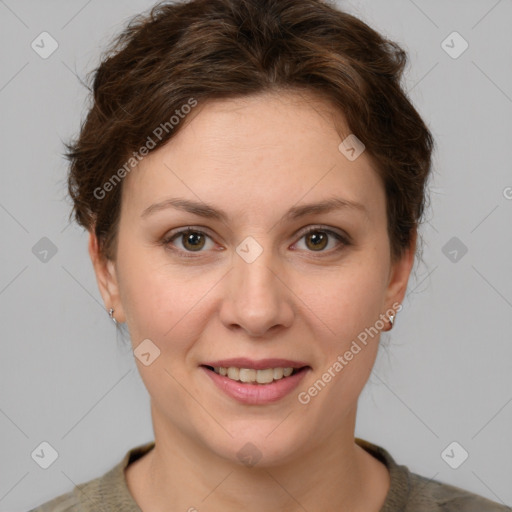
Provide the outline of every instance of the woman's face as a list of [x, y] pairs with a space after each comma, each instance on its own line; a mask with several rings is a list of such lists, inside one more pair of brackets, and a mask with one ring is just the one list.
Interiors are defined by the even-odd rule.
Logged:
[[[375, 327], [382, 329], [384, 314], [402, 300], [413, 260], [413, 249], [397, 263], [391, 265], [384, 189], [366, 153], [351, 161], [338, 148], [348, 131], [340, 136], [333, 125], [330, 106], [290, 93], [214, 101], [195, 108], [179, 133], [163, 147], [149, 154], [124, 180], [116, 262], [102, 263], [95, 255], [95, 238], [91, 237], [90, 248], [106, 308], [114, 307], [116, 319], [128, 325], [139, 371], [151, 398], [153, 420], [156, 438], [171, 433], [223, 458], [241, 462], [244, 454], [262, 459], [259, 463], [271, 465], [292, 460], [336, 435], [352, 439], [358, 397], [369, 376], [379, 347]], [[245, 384], [214, 373], [203, 365], [231, 358], [247, 358], [233, 367], [307, 367], [297, 374], [271, 384]], [[304, 206], [335, 200], [346, 206], [304, 211]], [[182, 207], [154, 207], [170, 199], [182, 201]], [[274, 372], [260, 372], [260, 379], [268, 379]], [[259, 373], [242, 371], [250, 380]], [[189, 227], [193, 229], [189, 235], [177, 233]], [[261, 362], [278, 358], [289, 362]]]

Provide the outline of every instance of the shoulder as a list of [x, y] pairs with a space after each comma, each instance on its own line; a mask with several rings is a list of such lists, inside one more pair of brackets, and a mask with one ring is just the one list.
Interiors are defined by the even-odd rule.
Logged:
[[137, 446], [127, 452], [122, 460], [101, 476], [75, 486], [72, 491], [60, 495], [36, 507], [28, 512], [106, 512], [112, 510], [121, 510], [125, 512], [141, 512], [139, 508], [131, 495], [126, 483], [124, 471], [127, 466], [141, 457], [152, 449], [155, 445], [154, 441]]
[[29, 511], [30, 512], [78, 512], [80, 509], [80, 504], [77, 500], [74, 492], [70, 492], [51, 499], [53, 500], [48, 501]]
[[410, 487], [409, 498], [406, 509], [407, 512], [500, 512], [512, 512], [512, 508], [470, 492], [458, 487], [435, 480], [430, 480], [423, 476], [414, 473], [410, 473]]
[[390, 488], [380, 512], [394, 512], [398, 511], [405, 512], [512, 512], [512, 508], [505, 505], [488, 499], [455, 486], [448, 484], [411, 472], [407, 466], [398, 464], [385, 448], [357, 437], [355, 442], [387, 466], [390, 476]]
[[101, 488], [104, 477], [100, 477], [78, 485], [71, 491], [60, 495], [44, 503], [29, 511], [30, 512], [85, 512], [101, 510], [101, 506], [106, 504], [101, 498], [102, 493]]

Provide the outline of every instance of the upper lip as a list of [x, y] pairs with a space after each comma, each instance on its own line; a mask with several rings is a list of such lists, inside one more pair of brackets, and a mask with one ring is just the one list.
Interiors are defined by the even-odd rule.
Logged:
[[289, 367], [298, 369], [309, 365], [305, 362], [297, 361], [287, 359], [275, 358], [271, 358], [256, 360], [252, 360], [248, 358], [231, 358], [229, 359], [217, 360], [203, 363], [202, 366], [221, 367], [227, 368], [232, 367], [260, 370], [271, 368], [285, 368]]

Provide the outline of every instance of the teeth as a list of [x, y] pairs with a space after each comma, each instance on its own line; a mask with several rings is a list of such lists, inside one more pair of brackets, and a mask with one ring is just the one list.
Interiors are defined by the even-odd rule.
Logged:
[[284, 369], [282, 368], [275, 368], [273, 371], [273, 378], [277, 380], [283, 377], [284, 373]]
[[229, 367], [227, 370], [227, 376], [231, 379], [235, 380], [239, 380], [239, 374], [240, 370], [237, 368], [233, 367]]
[[247, 369], [243, 368], [239, 370], [239, 375], [238, 379], [239, 381], [248, 383], [253, 382], [257, 380], [257, 371], [253, 369]]
[[260, 370], [231, 367], [227, 368], [221, 367], [215, 367], [214, 369], [215, 373], [225, 376], [233, 380], [248, 383], [268, 384], [276, 380], [280, 380], [291, 375], [294, 369], [292, 367], [282, 368], [272, 368]]

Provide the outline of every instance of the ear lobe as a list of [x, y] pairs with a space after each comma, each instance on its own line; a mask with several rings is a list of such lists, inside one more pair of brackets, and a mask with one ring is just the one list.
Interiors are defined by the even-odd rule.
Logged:
[[122, 310], [122, 306], [119, 295], [119, 290], [115, 266], [115, 262], [108, 259], [100, 253], [98, 240], [93, 229], [89, 231], [89, 239], [88, 248], [90, 257], [93, 265], [98, 287], [107, 311], [113, 307], [115, 311], [115, 317], [118, 322], [124, 322], [124, 314]]

